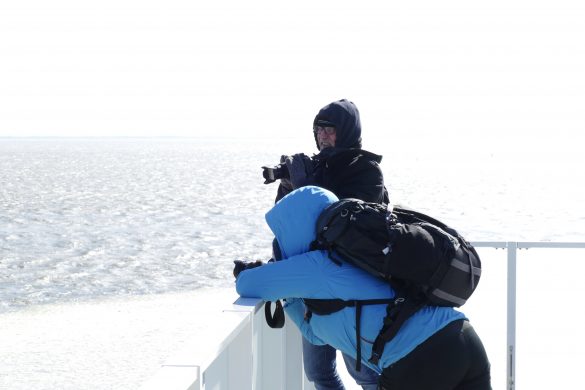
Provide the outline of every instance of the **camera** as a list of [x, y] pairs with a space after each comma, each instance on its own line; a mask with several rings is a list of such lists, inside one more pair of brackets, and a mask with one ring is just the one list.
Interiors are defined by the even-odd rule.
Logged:
[[264, 184], [268, 184], [273, 182], [279, 179], [285, 178], [289, 178], [289, 172], [286, 163], [282, 163], [272, 167], [264, 166], [262, 167], [263, 171], [263, 176], [265, 180]]

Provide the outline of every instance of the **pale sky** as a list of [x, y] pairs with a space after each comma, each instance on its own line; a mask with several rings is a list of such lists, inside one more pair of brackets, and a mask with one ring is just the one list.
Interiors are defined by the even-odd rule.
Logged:
[[571, 137], [585, 133], [585, 2], [576, 0], [434, 1], [280, 1], [113, 0], [87, 1], [79, 0], [0, 0], [0, 136], [148, 136], [259, 135], [290, 134], [309, 131], [316, 111], [331, 101], [346, 97], [356, 103], [361, 112], [364, 131], [380, 135], [439, 134], [475, 136], [488, 134], [523, 139], [529, 134]]

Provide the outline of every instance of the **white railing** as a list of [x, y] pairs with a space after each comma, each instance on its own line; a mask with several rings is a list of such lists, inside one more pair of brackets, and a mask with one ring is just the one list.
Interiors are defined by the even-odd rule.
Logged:
[[141, 387], [142, 390], [218, 390], [222, 389], [255, 390], [259, 389], [290, 390], [315, 389], [306, 379], [302, 370], [302, 345], [298, 329], [288, 320], [283, 329], [271, 329], [266, 324], [262, 300], [251, 298], [238, 298], [231, 306], [224, 309], [220, 321], [206, 333], [202, 334], [180, 353], [168, 360], [152, 378]]
[[[186, 345], [184, 351], [166, 362], [154, 376], [142, 386], [141, 390], [222, 390], [227, 389], [248, 390], [307, 390], [315, 388], [305, 378], [302, 366], [302, 351], [299, 331], [287, 320], [284, 328], [277, 330], [269, 328], [264, 321], [263, 302], [257, 299], [239, 298], [229, 307], [223, 310], [222, 321], [214, 325], [209, 333], [199, 335], [192, 345]], [[522, 249], [541, 248], [585, 248], [585, 243], [521, 242], [472, 242], [476, 248], [487, 248], [504, 249], [507, 254], [506, 278], [507, 282], [506, 301], [506, 355], [505, 359], [506, 383], [505, 390], [515, 390], [516, 382], [517, 251]], [[492, 363], [492, 369], [503, 369], [502, 365], [497, 366]], [[484, 270], [488, 267], [481, 252]], [[492, 370], [493, 379], [499, 377]], [[494, 388], [502, 388], [494, 382]]]

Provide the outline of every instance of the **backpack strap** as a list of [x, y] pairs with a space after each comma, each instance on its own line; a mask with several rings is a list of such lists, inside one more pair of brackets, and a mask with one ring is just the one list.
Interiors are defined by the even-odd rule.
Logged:
[[315, 299], [305, 298], [303, 300], [308, 313], [313, 313], [319, 315], [326, 315], [334, 313], [343, 309], [346, 307], [351, 306], [351, 307], [355, 306], [355, 301], [347, 301], [339, 299]]
[[397, 299], [381, 299], [359, 300], [324, 299], [304, 299], [305, 305], [307, 309], [305, 316], [306, 321], [311, 319], [313, 313], [319, 315], [328, 315], [341, 310], [346, 307], [356, 307], [356, 320], [355, 324], [356, 332], [356, 370], [361, 372], [361, 317], [362, 307], [366, 305], [372, 305], [385, 304], [392, 305]]
[[[329, 300], [323, 299], [304, 299], [308, 311], [305, 318], [310, 319], [314, 311], [318, 315], [327, 315], [341, 310], [346, 307], [355, 307], [356, 311], [356, 371], [361, 371], [361, 315], [363, 306], [369, 305], [388, 304], [386, 310], [387, 314], [384, 320], [384, 324], [374, 342], [372, 349], [372, 355], [369, 360], [370, 363], [377, 365], [382, 354], [386, 343], [392, 339], [397, 333], [404, 322], [413, 314], [428, 302], [412, 293], [409, 295], [403, 292], [399, 294], [393, 299], [348, 300], [333, 299]], [[268, 323], [269, 310], [266, 315]]]
[[347, 301], [353, 303], [352, 305], [348, 304], [347, 306], [355, 306], [356, 310], [356, 365], [356, 369], [358, 372], [361, 371], [361, 317], [362, 307], [365, 305], [390, 304], [394, 300], [384, 299], [372, 299], [370, 300], [363, 300]]
[[387, 306], [387, 314], [384, 320], [384, 324], [374, 342], [372, 349], [372, 355], [368, 361], [373, 364], [377, 365], [382, 354], [386, 344], [396, 335], [403, 324], [406, 320], [426, 304], [426, 300], [410, 296], [403, 294], [399, 294], [397, 298]]
[[[334, 243], [340, 237], [344, 236], [353, 224], [351, 223], [354, 211], [351, 211], [346, 208], [339, 212], [338, 207], [346, 205], [342, 200], [327, 207], [323, 213], [321, 214], [317, 223], [317, 230], [316, 239], [310, 243], [310, 250], [326, 250], [331, 261], [340, 266], [342, 265], [342, 260], [335, 256], [335, 251], [336, 247]], [[341, 230], [336, 232], [336, 236], [325, 239], [324, 235], [330, 227], [333, 221], [338, 217], [338, 213], [344, 221], [345, 221]], [[331, 210], [336, 211], [327, 215], [327, 210]], [[326, 221], [321, 220], [327, 216], [329, 217]]]

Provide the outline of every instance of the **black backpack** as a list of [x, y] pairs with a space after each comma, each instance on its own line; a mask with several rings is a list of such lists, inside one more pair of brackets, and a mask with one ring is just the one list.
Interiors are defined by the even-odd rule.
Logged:
[[384, 205], [366, 202], [356, 199], [343, 199], [327, 207], [317, 220], [317, 238], [312, 244], [312, 249], [326, 249], [331, 259], [340, 265], [347, 262], [389, 282], [398, 295], [392, 300], [381, 299], [355, 301], [304, 299], [309, 312], [322, 315], [333, 313], [347, 306], [356, 306], [357, 369], [360, 369], [361, 350], [359, 340], [361, 306], [366, 305], [388, 303], [384, 324], [374, 344], [370, 362], [377, 364], [386, 343], [392, 339], [406, 320], [424, 305], [458, 307], [464, 304], [476, 288], [481, 274], [481, 262], [475, 249], [453, 229], [439, 221], [420, 212], [397, 206], [390, 210]]

